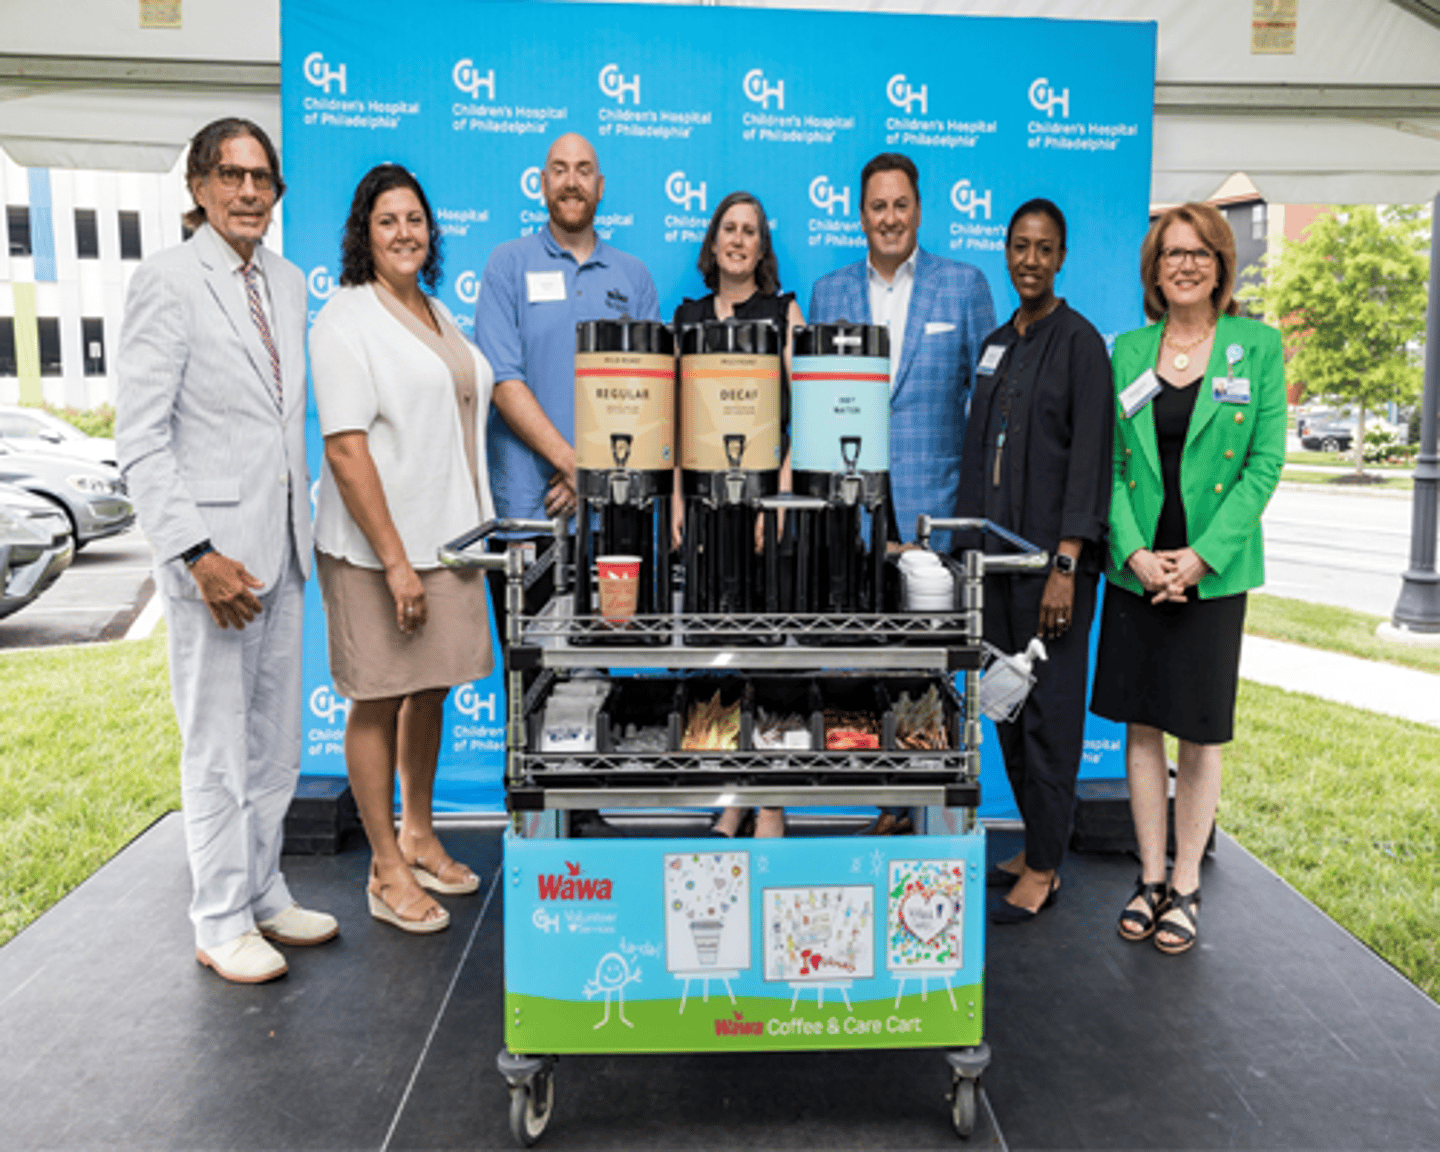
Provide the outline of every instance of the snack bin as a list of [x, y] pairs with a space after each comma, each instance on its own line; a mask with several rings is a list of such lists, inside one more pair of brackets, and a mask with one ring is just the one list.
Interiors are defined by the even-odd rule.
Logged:
[[[980, 728], [976, 700], [981, 657], [981, 595], [985, 569], [1038, 567], [1049, 561], [1042, 552], [1006, 558], [967, 553], [954, 613], [829, 616], [650, 614], [624, 622], [625, 643], [606, 646], [615, 623], [573, 612], [562, 521], [499, 521], [484, 525], [440, 550], [445, 564], [504, 568], [508, 574], [506, 798], [511, 819], [503, 843], [505, 1045], [496, 1062], [511, 1089], [511, 1133], [526, 1147], [542, 1136], [554, 1108], [556, 1060], [560, 1055], [933, 1048], [943, 1052], [952, 1071], [951, 1120], [962, 1138], [974, 1131], [980, 1077], [991, 1057], [983, 1038], [985, 836], [977, 820]], [[559, 680], [599, 669], [672, 680], [656, 686], [656, 699], [684, 699], [672, 681], [684, 676], [759, 678], [811, 673], [860, 675], [913, 690], [928, 680], [949, 692], [951, 748], [914, 750], [895, 746], [892, 722], [879, 749], [750, 751], [748, 738], [727, 751], [611, 751], [540, 752], [528, 719]], [[718, 808], [729, 806], [907, 807], [917, 828], [914, 836], [744, 839], [666, 835], [571, 837], [574, 813]], [[555, 532], [556, 596], [527, 615], [521, 554], [481, 552], [491, 532], [514, 528]], [[923, 539], [931, 528], [982, 527], [985, 522], [920, 519]], [[757, 646], [746, 638], [780, 632], [782, 645]], [[803, 644], [810, 631], [824, 633], [826, 647]], [[655, 646], [634, 644], [635, 634], [655, 633]], [[957, 708], [949, 679], [963, 673]]]

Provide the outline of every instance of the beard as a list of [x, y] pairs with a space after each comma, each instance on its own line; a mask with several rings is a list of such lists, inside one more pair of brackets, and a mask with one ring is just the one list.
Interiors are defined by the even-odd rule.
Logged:
[[590, 200], [584, 193], [577, 190], [565, 189], [555, 198], [546, 202], [551, 220], [568, 232], [579, 232], [589, 228], [593, 222], [597, 207], [597, 202]]

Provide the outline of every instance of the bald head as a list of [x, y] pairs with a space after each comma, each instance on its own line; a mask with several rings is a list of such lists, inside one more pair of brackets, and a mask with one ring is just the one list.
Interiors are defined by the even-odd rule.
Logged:
[[593, 146], [579, 133], [567, 133], [557, 138], [550, 146], [542, 174], [542, 187], [550, 217], [551, 227], [563, 244], [562, 233], [574, 237], [588, 237], [592, 230], [595, 213], [604, 191], [604, 181]]

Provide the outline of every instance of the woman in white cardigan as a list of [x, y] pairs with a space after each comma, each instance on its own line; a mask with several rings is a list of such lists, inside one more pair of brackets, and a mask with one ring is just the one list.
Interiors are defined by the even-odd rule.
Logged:
[[[478, 574], [439, 567], [437, 547], [492, 515], [481, 420], [488, 411], [494, 376], [486, 360], [460, 332], [448, 310], [431, 294], [440, 278], [439, 233], [428, 201], [414, 176], [395, 164], [372, 168], [356, 189], [342, 244], [341, 287], [321, 311], [310, 333], [311, 370], [326, 458], [316, 509], [315, 544], [328, 626], [330, 669], [338, 691], [352, 701], [345, 736], [347, 771], [373, 855], [366, 895], [371, 915], [410, 933], [435, 932], [449, 925], [449, 913], [424, 891], [461, 895], [479, 888], [475, 872], [450, 858], [434, 832], [431, 813], [433, 785], [442, 733], [443, 706], [450, 687], [487, 676], [492, 666], [485, 583]], [[398, 837], [392, 820], [396, 768], [401, 782], [402, 816]]]

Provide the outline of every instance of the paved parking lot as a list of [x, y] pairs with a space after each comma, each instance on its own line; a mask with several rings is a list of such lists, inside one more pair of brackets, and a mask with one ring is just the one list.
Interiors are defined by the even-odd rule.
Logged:
[[138, 526], [117, 536], [91, 543], [76, 556], [71, 566], [49, 590], [20, 611], [0, 621], [0, 650], [107, 641], [123, 637], [152, 596], [152, 550]]

